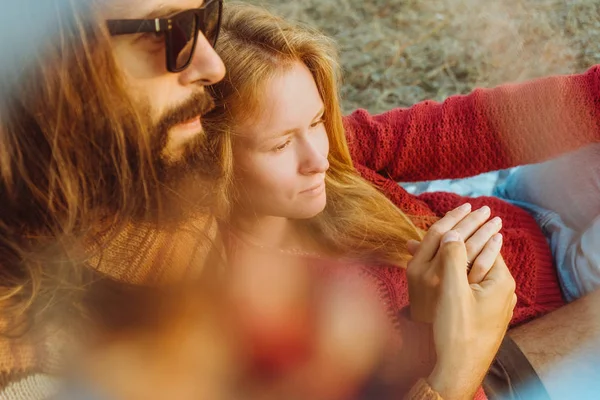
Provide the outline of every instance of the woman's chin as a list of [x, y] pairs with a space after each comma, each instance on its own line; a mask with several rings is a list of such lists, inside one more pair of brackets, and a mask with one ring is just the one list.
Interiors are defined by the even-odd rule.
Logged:
[[316, 217], [324, 211], [326, 204], [325, 199], [324, 201], [310, 205], [310, 207], [304, 207], [296, 213], [295, 219], [310, 219]]

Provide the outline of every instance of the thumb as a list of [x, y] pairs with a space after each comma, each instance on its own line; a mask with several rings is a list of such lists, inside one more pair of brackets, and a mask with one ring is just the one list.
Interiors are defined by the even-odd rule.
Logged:
[[420, 242], [416, 240], [411, 239], [406, 242], [406, 247], [409, 253], [413, 256], [415, 255], [419, 248], [420, 244]]
[[480, 284], [481, 288], [485, 288], [496, 285], [502, 282], [508, 283], [514, 280], [511, 273], [502, 256], [496, 257], [496, 259], [492, 267], [484, 279]]
[[467, 253], [464, 241], [459, 233], [455, 230], [451, 230], [442, 237], [439, 255], [441, 257], [442, 275], [442, 295], [455, 295], [457, 290], [461, 290], [469, 287], [468, 278], [466, 271], [467, 261]]

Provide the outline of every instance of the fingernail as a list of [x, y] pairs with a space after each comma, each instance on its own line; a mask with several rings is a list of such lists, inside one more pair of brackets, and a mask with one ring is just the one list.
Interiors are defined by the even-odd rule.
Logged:
[[490, 221], [495, 224], [500, 225], [502, 224], [502, 219], [499, 217], [495, 217]]
[[498, 233], [499, 234], [495, 234], [492, 238], [493, 241], [497, 243], [498, 243], [502, 242], [503, 238], [502, 234]]
[[452, 230], [445, 234], [442, 240], [442, 243], [457, 242], [461, 240], [460, 234], [456, 231]]
[[466, 203], [462, 205], [457, 209], [460, 211], [466, 212], [470, 210], [471, 210], [472, 207], [470, 203]]
[[481, 207], [478, 211], [483, 214], [489, 214], [491, 211], [489, 207], [488, 206], [485, 206]]

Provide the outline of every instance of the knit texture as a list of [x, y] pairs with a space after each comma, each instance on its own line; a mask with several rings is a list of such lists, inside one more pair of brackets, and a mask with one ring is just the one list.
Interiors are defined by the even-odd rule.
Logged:
[[46, 374], [37, 374], [33, 373], [19, 378], [16, 375], [12, 377], [11, 381], [2, 389], [0, 389], [0, 400], [47, 400], [52, 395], [59, 391], [59, 382], [54, 378]]
[[[525, 210], [494, 197], [465, 198], [451, 193], [428, 193], [416, 196], [405, 191], [397, 182], [419, 181], [467, 177], [490, 171], [543, 161], [591, 143], [600, 141], [600, 66], [595, 66], [584, 74], [546, 78], [518, 85], [506, 85], [493, 89], [479, 89], [466, 96], [454, 96], [442, 103], [426, 101], [407, 109], [395, 109], [377, 116], [371, 116], [364, 110], [359, 110], [343, 119], [352, 157], [358, 172], [377, 187], [422, 228], [426, 229], [447, 212], [469, 201], [475, 210], [487, 204], [492, 210], [492, 217], [499, 216], [503, 221], [502, 233], [504, 238], [502, 254], [516, 281], [518, 300], [511, 323], [513, 327], [554, 310], [565, 303], [559, 286], [550, 248], [536, 221]], [[409, 304], [406, 271], [395, 267], [370, 269], [394, 323], [402, 333], [403, 341], [411, 346], [403, 346], [403, 354], [411, 368], [406, 371], [415, 380], [428, 374], [434, 364], [435, 354], [431, 337], [409, 320], [405, 314], [396, 312]], [[476, 398], [486, 398], [480, 388]]]
[[[493, 89], [478, 89], [469, 95], [454, 96], [442, 103], [426, 101], [407, 109], [396, 109], [373, 117], [364, 110], [359, 110], [343, 119], [354, 163], [362, 176], [377, 186], [400, 208], [412, 217], [420, 227], [425, 228], [448, 211], [468, 201], [475, 209], [487, 205], [492, 209], [492, 216], [502, 217], [504, 242], [502, 254], [517, 283], [518, 300], [511, 326], [540, 316], [565, 304], [559, 287], [550, 249], [540, 228], [527, 212], [500, 199], [491, 197], [467, 198], [449, 193], [428, 193], [417, 196], [408, 193], [395, 182], [417, 181], [465, 177], [524, 164], [540, 162], [591, 143], [600, 141], [600, 66], [595, 66], [584, 74], [552, 77], [516, 85], [506, 85]], [[389, 267], [377, 272], [394, 306], [400, 309], [409, 303], [405, 270]]]
[[88, 263], [91, 268], [114, 280], [131, 284], [150, 286], [166, 284], [199, 277], [206, 262], [215, 255], [211, 253], [218, 243], [219, 239], [216, 221], [204, 213], [187, 218], [184, 223], [163, 226], [159, 229], [153, 224], [130, 223], [117, 233], [109, 231], [95, 237], [88, 245], [90, 257]]

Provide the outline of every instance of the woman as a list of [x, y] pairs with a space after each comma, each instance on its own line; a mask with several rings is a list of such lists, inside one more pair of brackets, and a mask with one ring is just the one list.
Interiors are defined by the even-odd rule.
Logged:
[[[528, 134], [521, 135], [519, 146], [509, 148], [502, 139], [510, 120], [491, 118], [500, 114], [510, 117], [514, 107], [530, 106], [534, 99], [528, 93], [548, 95], [547, 107], [553, 108], [552, 87], [565, 85], [563, 78], [550, 78], [516, 87], [512, 86], [452, 98], [442, 105], [424, 101], [410, 110], [397, 109], [373, 118], [362, 109], [345, 118], [341, 117], [336, 88], [338, 72], [331, 43], [316, 32], [298, 28], [255, 9], [235, 8], [229, 5], [229, 14], [223, 25], [223, 39], [218, 50], [229, 68], [225, 80], [213, 88], [218, 106], [205, 122], [212, 150], [222, 167], [223, 205], [221, 215], [237, 237], [263, 247], [276, 247], [288, 252], [330, 255], [373, 262], [384, 266], [375, 272], [393, 308], [400, 309], [408, 303], [405, 272], [401, 267], [408, 258], [407, 239], [419, 240], [423, 231], [448, 211], [468, 201], [481, 212], [483, 220], [490, 216], [501, 216], [504, 240], [503, 255], [517, 280], [519, 299], [512, 324], [518, 324], [543, 314], [564, 304], [546, 240], [533, 218], [524, 210], [494, 197], [467, 199], [447, 193], [431, 193], [412, 197], [395, 182], [469, 175], [548, 157], [595, 139], [596, 130], [584, 125], [587, 120], [565, 117], [580, 134], [571, 139], [547, 140], [547, 135], [561, 133], [541, 121], [542, 128], [528, 124]], [[598, 80], [596, 69], [572, 79], [581, 85]], [[311, 151], [308, 164], [294, 157], [300, 144]], [[266, 85], [285, 65], [292, 78]], [[490, 105], [475, 113], [474, 106], [486, 102]], [[281, 216], [294, 220], [293, 227], [282, 221]], [[589, 101], [578, 96], [579, 109]], [[524, 103], [513, 105], [515, 98], [522, 98]], [[315, 138], [310, 144], [301, 134]], [[294, 68], [299, 59], [305, 67]], [[471, 263], [477, 253], [469, 254]], [[512, 101], [504, 101], [508, 92]]]
[[[332, 265], [332, 260], [345, 269], [350, 263], [370, 279], [386, 306], [391, 320], [404, 336], [411, 332], [425, 339], [430, 338], [429, 331], [416, 326], [406, 315], [397, 312], [408, 304], [407, 280], [403, 268], [413, 252], [421, 251], [413, 241], [407, 249], [407, 239], [422, 240], [422, 230], [432, 226], [440, 217], [431, 211], [424, 213], [425, 204], [417, 200], [416, 205], [406, 207], [386, 179], [364, 166], [357, 165], [362, 177], [356, 171], [346, 139], [352, 119], [342, 119], [337, 96], [338, 70], [331, 41], [313, 31], [289, 24], [257, 8], [227, 4], [219, 50], [228, 70], [224, 83], [212, 87], [217, 106], [203, 121], [207, 134], [209, 147], [221, 167], [221, 208], [219, 212], [228, 235], [231, 260], [246, 260], [250, 253], [276, 251], [300, 262], [307, 261], [312, 265]], [[501, 242], [499, 218], [488, 221], [491, 213], [489, 206], [471, 214], [467, 203], [458, 221], [447, 229], [457, 229], [468, 242], [468, 261], [474, 265], [468, 277], [471, 283], [479, 283], [496, 262], [496, 257], [480, 262], [478, 256], [499, 251]], [[412, 279], [412, 318], [428, 321], [434, 320], [436, 295], [428, 296], [421, 286], [424, 280]], [[413, 361], [405, 372], [408, 380], [430, 373], [435, 359], [419, 360], [423, 353], [432, 355], [431, 342], [424, 340], [421, 348], [405, 349], [404, 357]], [[408, 271], [436, 271], [422, 266], [428, 263], [412, 263]], [[441, 240], [440, 224], [424, 241]], [[373, 184], [391, 192], [388, 200]], [[558, 288], [554, 304], [562, 304]], [[360, 116], [353, 123], [360, 123]]]
[[[599, 140], [600, 108], [596, 104], [600, 91], [600, 67], [595, 67], [581, 75], [547, 78], [519, 85], [508, 85], [488, 90], [478, 89], [470, 95], [452, 97], [442, 104], [426, 101], [407, 109], [396, 109], [374, 117], [360, 109], [346, 118], [341, 117], [336, 89], [338, 75], [334, 48], [327, 39], [315, 32], [296, 28], [283, 21], [264, 16], [245, 21], [233, 11], [224, 24], [223, 40], [218, 50], [230, 69], [227, 78], [213, 89], [220, 102], [207, 126], [213, 131], [211, 147], [222, 164], [224, 194], [222, 215], [237, 237], [261, 246], [282, 248], [289, 252], [343, 254], [346, 258], [367, 260], [386, 265], [402, 265], [408, 257], [407, 239], [415, 240], [441, 216], [468, 200], [475, 208], [502, 218], [504, 243], [503, 255], [517, 281], [518, 302], [512, 324], [519, 324], [558, 308], [564, 303], [547, 240], [534, 218], [526, 210], [495, 197], [465, 198], [448, 193], [429, 193], [414, 197], [397, 185], [397, 181], [418, 181], [445, 178], [457, 178], [544, 160]], [[325, 131], [329, 143], [317, 143], [312, 147], [323, 156], [306, 167], [295, 160], [299, 167], [289, 172], [269, 154], [284, 154], [298, 144], [298, 127], [322, 135]], [[406, 275], [402, 269], [382, 267], [375, 272], [393, 309], [400, 309], [408, 303]], [[295, 87], [281, 81], [268, 87], [264, 83], [282, 62], [289, 64], [300, 59], [315, 81], [312, 87], [304, 81]], [[294, 218], [298, 230], [276, 225], [282, 215]], [[301, 191], [306, 203], [293, 196]], [[285, 100], [295, 108], [282, 108]], [[265, 93], [260, 99], [255, 94], [261, 90]], [[471, 263], [477, 253], [468, 255]], [[374, 184], [389, 201], [373, 188]], [[325, 181], [326, 203], [322, 188]]]

